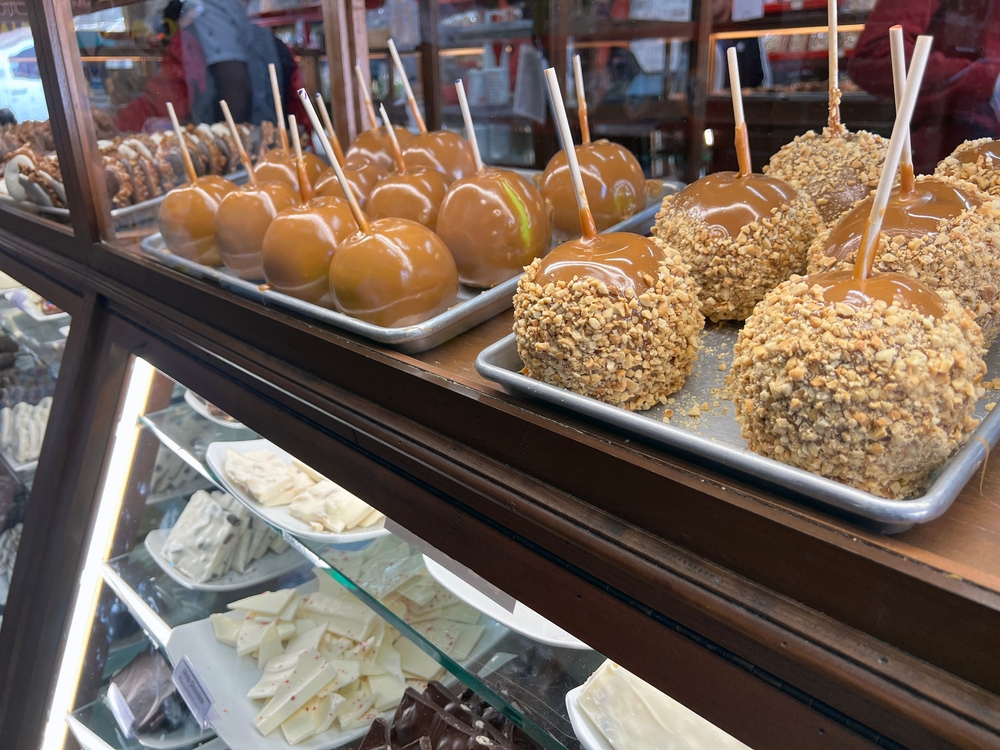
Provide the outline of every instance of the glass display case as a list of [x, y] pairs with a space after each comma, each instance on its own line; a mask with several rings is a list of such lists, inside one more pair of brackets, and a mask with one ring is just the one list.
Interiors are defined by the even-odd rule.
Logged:
[[987, 460], [1000, 432], [1000, 294], [996, 13], [990, 3], [796, 2], [657, 0], [511, 2], [206, 0], [0, 2], [0, 665], [0, 749], [511, 748], [930, 748], [1000, 746], [1000, 678], [993, 655], [1000, 626], [1000, 469]]

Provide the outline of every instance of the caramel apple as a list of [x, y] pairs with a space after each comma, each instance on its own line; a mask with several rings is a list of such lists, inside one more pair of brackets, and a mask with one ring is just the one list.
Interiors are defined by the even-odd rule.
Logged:
[[[232, 183], [219, 176], [198, 177], [187, 148], [180, 149], [189, 182], [168, 192], [159, 208], [158, 219], [159, 228], [165, 244], [170, 251], [180, 256], [204, 265], [217, 266], [222, 264], [215, 238], [215, 218], [220, 205], [225, 196], [236, 188]], [[183, 133], [171, 103], [167, 102], [167, 108], [179, 143], [184, 144]]]
[[[216, 239], [223, 264], [236, 276], [243, 279], [258, 280], [264, 278], [261, 257], [261, 250], [264, 236], [273, 219], [283, 210], [300, 202], [298, 193], [286, 183], [274, 181], [261, 181], [239, 143], [240, 158], [247, 165], [248, 183], [242, 187], [229, 193], [220, 204], [215, 223]], [[221, 106], [226, 119], [235, 132], [235, 127], [227, 104], [222, 101]]]
[[695, 283], [686, 265], [674, 249], [657, 245], [648, 239], [629, 233], [598, 234], [588, 203], [554, 69], [549, 68], [546, 76], [575, 188], [583, 237], [561, 244], [544, 258], [535, 259], [520, 279], [514, 301], [514, 330], [518, 351], [529, 376], [628, 410], [645, 409], [663, 401], [682, 386], [694, 363], [705, 318], [699, 312]]
[[821, 224], [819, 213], [810, 199], [779, 179], [751, 173], [749, 148], [738, 84], [738, 72], [732, 63], [734, 109], [737, 115], [736, 142], [740, 171], [716, 173], [702, 178], [678, 193], [664, 198], [661, 210], [656, 216], [654, 232], [658, 244], [675, 248], [689, 265], [699, 287], [702, 313], [713, 321], [745, 319], [768, 292], [792, 274], [804, 272], [807, 251]]
[[378, 182], [372, 190], [366, 203], [366, 212], [372, 219], [389, 218], [401, 218], [415, 221], [435, 231], [442, 202], [448, 190], [448, 182], [445, 176], [438, 171], [418, 167], [408, 168], [403, 159], [400, 148], [391, 129], [384, 106], [381, 111], [396, 165], [396, 170]]
[[512, 171], [483, 167], [463, 85], [459, 79], [456, 84], [477, 168], [475, 173], [452, 184], [441, 206], [436, 231], [454, 255], [461, 283], [475, 287], [492, 287], [517, 275], [536, 258], [545, 254], [551, 247], [552, 229], [550, 210], [538, 190], [520, 175]]
[[[828, 125], [818, 134], [810, 130], [782, 147], [763, 169], [763, 174], [782, 180], [813, 200], [825, 223], [833, 223], [859, 200], [865, 198], [877, 184], [888, 144], [881, 136], [865, 131], [850, 132], [841, 122], [839, 109], [841, 93], [838, 83], [838, 35], [832, 32], [829, 36], [829, 104]], [[828, 28], [837, 29], [837, 2], [828, 2]]]
[[[345, 156], [349, 159], [353, 157], [361, 157], [377, 165], [386, 173], [394, 169], [395, 165], [388, 138], [383, 128], [379, 127], [371, 98], [370, 88], [359, 65], [355, 65], [355, 71], [362, 99], [362, 110], [367, 114], [369, 129], [361, 133], [351, 144]], [[404, 128], [397, 126], [392, 126], [397, 140], [401, 145], [406, 143], [413, 135]]]
[[[316, 106], [322, 117], [327, 136], [334, 150], [334, 156], [342, 168], [352, 189], [360, 204], [364, 206], [375, 184], [387, 174], [377, 163], [357, 154], [346, 160], [321, 94], [316, 93]], [[314, 186], [316, 194], [345, 198], [335, 171], [332, 167], [326, 169], [316, 181]]]
[[299, 96], [336, 172], [359, 230], [344, 240], [335, 250], [329, 269], [329, 285], [335, 309], [373, 324], [388, 327], [415, 325], [443, 312], [457, 300], [458, 276], [451, 253], [437, 235], [423, 225], [405, 219], [387, 218], [369, 222], [361, 210], [305, 90], [300, 88]]
[[919, 37], [913, 55], [913, 70], [906, 84], [876, 195], [870, 204], [854, 270], [791, 278], [767, 294], [739, 332], [730, 378], [735, 414], [751, 450], [887, 499], [910, 497], [927, 486], [932, 473], [968, 438], [978, 423], [973, 414], [986, 368], [982, 358], [984, 339], [972, 315], [949, 290], [936, 292], [917, 279], [897, 273], [871, 274], [882, 225], [930, 47], [930, 37]]
[[963, 142], [947, 157], [939, 163], [935, 171], [935, 177], [953, 177], [973, 184], [983, 191], [994, 197], [1000, 197], [1000, 141], [988, 138]]

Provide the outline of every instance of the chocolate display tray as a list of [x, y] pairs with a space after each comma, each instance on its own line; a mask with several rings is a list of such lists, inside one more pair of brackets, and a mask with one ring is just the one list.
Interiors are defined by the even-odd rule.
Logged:
[[[197, 278], [215, 282], [222, 287], [267, 306], [280, 308], [366, 338], [382, 345], [407, 353], [417, 353], [429, 350], [489, 319], [511, 307], [519, 275], [489, 290], [479, 290], [464, 286], [460, 287], [457, 305], [419, 325], [390, 328], [379, 326], [261, 287], [258, 283], [242, 280], [221, 269], [211, 268], [177, 256], [166, 249], [159, 233], [144, 238], [140, 246], [144, 254], [163, 264]], [[607, 232], [624, 231], [649, 234], [660, 204], [654, 203], [630, 218], [610, 228]], [[664, 182], [663, 195], [671, 194], [683, 188], [683, 182]]]
[[[733, 324], [707, 324], [697, 362], [683, 388], [671, 397], [671, 402], [643, 412], [630, 412], [525, 376], [513, 334], [485, 348], [476, 359], [476, 368], [482, 376], [499, 384], [511, 394], [535, 400], [710, 467], [735, 478], [754, 484], [851, 520], [881, 533], [893, 534], [937, 518], [946, 511], [989, 453], [981, 439], [992, 447], [1000, 434], [1000, 408], [989, 413], [985, 407], [996, 399], [990, 390], [976, 405], [976, 415], [981, 421], [972, 438], [933, 474], [931, 484], [924, 495], [906, 500], [888, 500], [751, 452], [742, 436], [724, 385], [739, 327]], [[990, 375], [1000, 375], [1000, 341], [988, 351], [986, 361]], [[662, 419], [666, 410], [673, 409], [673, 415], [666, 423]]]

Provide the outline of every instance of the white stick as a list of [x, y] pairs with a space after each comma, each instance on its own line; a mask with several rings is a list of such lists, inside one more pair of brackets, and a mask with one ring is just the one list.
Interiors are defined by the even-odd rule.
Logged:
[[477, 138], [472, 119], [463, 81], [460, 79], [456, 79], [456, 86], [459, 102], [467, 132], [467, 138], [473, 152], [477, 172], [483, 171], [484, 166], [481, 156]]
[[735, 47], [730, 47], [727, 51], [728, 63], [735, 121], [735, 125], [737, 129], [741, 128], [744, 121], [744, 112], [742, 99], [740, 73], [739, 72], [737, 54]]
[[380, 104], [379, 108], [383, 123], [384, 128], [390, 141], [392, 151], [392, 155], [397, 167], [397, 172], [401, 174], [405, 173], [405, 163], [402, 156], [400, 146], [392, 124], [385, 109], [384, 105]]
[[[890, 28], [890, 40], [895, 98], [895, 103], [898, 110], [907, 78], [903, 31], [901, 26], [897, 25]], [[901, 159], [902, 165], [912, 166], [911, 135], [907, 127], [906, 138]]]
[[[884, 215], [899, 166], [901, 155], [912, 116], [929, 55], [933, 36], [922, 35], [917, 38], [910, 70], [896, 117], [890, 142], [868, 220], [868, 230], [863, 239], [863, 244], [858, 253], [858, 261], [868, 257], [878, 240]], [[858, 271], [856, 266], [855, 279], [859, 278]]]
[[355, 71], [359, 86], [359, 90], [361, 95], [364, 109], [368, 116], [369, 122], [369, 129], [374, 129], [378, 128], [378, 124], [373, 105], [371, 95], [369, 84], [365, 77], [360, 65], [355, 65]]
[[575, 191], [578, 207], [581, 213], [591, 213], [581, 174], [563, 99], [555, 69], [550, 67], [544, 71], [563, 146]]
[[298, 95], [309, 117], [311, 123], [319, 138], [329, 160], [336, 174], [340, 185], [347, 199], [356, 222], [361, 230], [369, 234], [371, 230], [366, 217], [363, 213], [340, 165], [336, 158], [335, 153], [306, 90], [303, 88], [298, 90]]
[[427, 128], [424, 119], [420, 112], [407, 75], [393, 40], [390, 38], [388, 41], [388, 47], [395, 66], [404, 88], [407, 99], [420, 133], [427, 133]]
[[268, 65], [271, 86], [277, 120], [276, 124], [279, 130], [279, 137], [286, 156], [288, 156], [288, 136], [285, 124], [282, 102], [276, 72], [275, 65], [272, 63]]
[[839, 74], [838, 19], [838, 0], [828, 0], [828, 54], [829, 76], [828, 86], [829, 92], [829, 105], [828, 126], [834, 127], [840, 124], [839, 107], [840, 103]]
[[220, 106], [230, 130], [236, 146], [239, 158], [245, 170], [247, 171], [248, 179], [251, 185], [256, 185], [256, 178], [253, 165], [245, 150], [240, 133], [236, 126], [228, 104], [225, 100], [220, 100]]
[[170, 119], [172, 123], [185, 166], [189, 182], [194, 183], [197, 179], [197, 174], [192, 161], [190, 154], [187, 149], [187, 145], [183, 130], [180, 125], [175, 111], [171, 102], [167, 102], [166, 105]]
[[328, 136], [335, 151], [337, 160], [343, 165], [345, 161], [343, 152], [339, 140], [333, 127], [329, 112], [321, 93], [317, 92], [315, 95], [316, 105], [321, 116]]
[[582, 69], [581, 59], [579, 54], [574, 54], [574, 64], [575, 84], [576, 88], [578, 109], [578, 117], [581, 130], [581, 141], [585, 144], [590, 142], [590, 136], [587, 105]]

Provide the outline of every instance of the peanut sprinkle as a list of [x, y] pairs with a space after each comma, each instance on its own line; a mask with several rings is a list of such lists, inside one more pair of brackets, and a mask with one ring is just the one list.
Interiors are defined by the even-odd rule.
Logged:
[[934, 174], [939, 177], [952, 177], [966, 181], [975, 185], [981, 190], [995, 197], [1000, 197], [1000, 165], [987, 155], [981, 155], [975, 163], [964, 162], [955, 157], [965, 151], [976, 148], [993, 141], [990, 137], [962, 143], [947, 157], [938, 164]]

